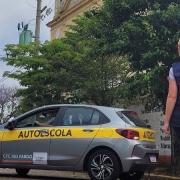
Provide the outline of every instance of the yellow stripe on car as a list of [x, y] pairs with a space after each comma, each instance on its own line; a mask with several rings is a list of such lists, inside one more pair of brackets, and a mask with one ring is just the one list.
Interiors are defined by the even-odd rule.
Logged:
[[[45, 129], [21, 129], [9, 131], [5, 131], [4, 138], [3, 136], [3, 141], [22, 140], [45, 139], [50, 138], [95, 138], [125, 138], [122, 136], [115, 132], [117, 128], [69, 128], [47, 128]], [[139, 132], [139, 136], [140, 136], [139, 140], [150, 141], [155, 141], [155, 131], [147, 129], [140, 128], [136, 128], [132, 129], [130, 130], [134, 130]], [[0, 137], [2, 138], [4, 132], [0, 132]], [[86, 130], [88, 131], [83, 131]]]
[[132, 129], [139, 132], [140, 140], [149, 141], [154, 142], [155, 141], [156, 133], [154, 130], [141, 128], [136, 128]]

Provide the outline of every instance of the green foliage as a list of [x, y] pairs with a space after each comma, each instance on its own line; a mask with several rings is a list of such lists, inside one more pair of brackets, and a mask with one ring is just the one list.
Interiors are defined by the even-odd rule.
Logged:
[[107, 12], [104, 18], [108, 19], [108, 26], [112, 28], [111, 33], [111, 37], [113, 40], [112, 47], [115, 52], [122, 56], [126, 56], [136, 75], [126, 80], [127, 85], [124, 96], [127, 99], [135, 97], [139, 97], [142, 87], [144, 92], [145, 90], [149, 98], [148, 101], [152, 109], [160, 103], [164, 109], [166, 100], [168, 88], [168, 83], [167, 78], [169, 69], [173, 63], [178, 61], [179, 58], [177, 52], [177, 43], [180, 36], [180, 9], [179, 0], [168, 1], [156, 0], [151, 0], [147, 1], [137, 0], [132, 1], [104, 0], [104, 4], [102, 11]]
[[83, 17], [81, 16], [74, 20], [74, 24], [68, 27], [72, 30], [66, 33], [66, 37], [63, 41], [74, 46], [74, 50], [81, 54], [81, 65], [83, 68], [79, 70], [79, 76], [81, 79], [79, 83], [81, 88], [77, 91], [76, 95], [86, 102], [95, 104], [99, 105], [103, 105], [110, 106], [118, 102], [119, 102], [119, 98], [123, 93], [122, 91], [118, 91], [120, 87], [124, 86], [124, 81], [127, 75], [131, 70], [126, 56], [120, 56], [118, 51], [114, 47], [114, 43], [113, 36], [111, 36], [113, 29], [106, 18], [109, 15], [103, 9], [97, 8], [92, 10], [85, 13]]
[[[71, 31], [66, 33], [66, 37], [65, 42], [75, 46], [75, 50], [82, 54], [83, 62], [86, 62], [86, 73], [89, 79], [85, 82], [90, 82], [90, 77], [87, 73], [95, 68], [91, 62], [99, 62], [99, 67], [103, 60], [103, 67], [105, 68], [107, 61], [111, 62], [111, 58], [116, 57], [120, 57], [129, 62], [124, 71], [128, 72], [129, 71], [136, 72], [136, 76], [129, 78], [123, 77], [119, 82], [123, 80], [121, 84], [111, 96], [115, 98], [122, 97], [127, 101], [139, 98], [142, 88], [148, 95], [148, 104], [152, 104], [149, 108], [153, 108], [161, 104], [164, 109], [167, 94], [168, 84], [167, 78], [169, 69], [172, 63], [178, 61], [177, 50], [177, 43], [180, 32], [179, 17], [179, 1], [145, 1], [139, 0], [129, 1], [125, 0], [121, 1], [117, 0], [104, 0], [104, 5], [100, 8], [95, 8], [91, 11], [85, 12], [84, 16], [74, 20], [74, 25], [70, 26]], [[103, 89], [108, 89], [104, 83], [102, 74], [114, 73], [118, 76], [118, 70], [106, 69], [101, 67], [101, 74], [98, 74], [99, 80], [95, 77], [101, 90], [98, 94], [103, 94]], [[115, 66], [120, 69], [124, 69], [120, 66]], [[93, 93], [93, 97], [100, 97], [100, 95], [96, 96]], [[108, 98], [109, 103], [112, 104], [112, 101]], [[110, 79], [111, 75], [104, 78]], [[90, 83], [87, 87], [90, 89]], [[101, 102], [100, 104], [105, 104]]]
[[[33, 43], [29, 45], [7, 45], [6, 49], [11, 51], [11, 58], [4, 59], [8, 64], [19, 68], [18, 72], [6, 75], [18, 79], [23, 87], [18, 93], [24, 96], [27, 101], [23, 107], [29, 106], [29, 109], [37, 106], [51, 103], [78, 102], [83, 102], [109, 106], [119, 101], [119, 97], [123, 97], [126, 101], [135, 99], [140, 96], [142, 89], [149, 95], [151, 103], [156, 106], [153, 101], [157, 99], [157, 102], [165, 105], [165, 101], [167, 93], [167, 79], [168, 71], [172, 63], [178, 60], [176, 47], [178, 38], [180, 33], [180, 26], [178, 22], [180, 22], [179, 4], [180, 0], [169, 1], [155, 0], [149, 0], [145, 1], [139, 0], [104, 0], [104, 5], [101, 7], [94, 8], [75, 19], [73, 25], [69, 26], [70, 31], [66, 33], [66, 37], [60, 40], [56, 40], [42, 44]], [[137, 72], [133, 77], [127, 77], [128, 73]], [[163, 65], [159, 66], [160, 62]]]
[[[36, 107], [48, 104], [64, 103], [68, 103], [71, 96], [71, 92], [76, 85], [75, 76], [73, 76], [74, 72], [74, 67], [80, 62], [75, 58], [79, 55], [72, 51], [70, 45], [66, 45], [59, 40], [53, 40], [55, 41], [43, 43], [42, 45], [33, 43], [29, 45], [7, 45], [6, 50], [11, 51], [11, 56], [8, 58], [4, 58], [8, 65], [12, 65], [18, 68], [15, 73], [5, 74], [9, 77], [17, 79], [22, 87], [16, 94], [18, 96], [22, 96], [23, 98], [20, 108], [22, 112], [32, 109]], [[65, 94], [68, 92], [70, 94]]]
[[75, 103], [83, 102], [101, 105], [105, 105], [109, 106], [115, 104], [119, 99], [123, 92], [118, 89], [123, 86], [127, 75], [130, 71], [129, 63], [126, 56], [120, 56], [114, 43], [115, 37], [110, 36], [114, 33], [114, 30], [109, 22], [110, 17], [106, 10], [108, 9], [96, 8], [88, 12], [74, 20], [74, 25], [70, 26], [70, 31], [66, 33], [66, 37], [60, 40], [56, 40], [42, 44], [33, 43], [27, 46], [19, 45], [9, 45], [5, 48], [11, 52], [11, 57], [4, 59], [8, 64], [20, 68], [17, 72], [12, 74], [8, 74], [7, 76], [18, 79], [23, 88], [16, 94], [24, 97], [22, 104], [23, 111], [42, 105], [57, 103]]

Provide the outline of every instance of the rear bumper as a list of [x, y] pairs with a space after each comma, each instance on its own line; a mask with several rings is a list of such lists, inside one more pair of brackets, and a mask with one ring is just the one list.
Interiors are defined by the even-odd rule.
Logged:
[[[122, 139], [115, 144], [114, 149], [117, 153], [119, 156], [122, 166], [122, 168], [123, 172], [138, 171], [147, 171], [152, 170], [158, 167], [159, 163], [158, 164], [159, 151], [155, 143], [153, 142], [136, 141], [132, 140]], [[156, 156], [156, 162], [151, 162], [150, 160], [150, 156], [148, 155], [152, 155]], [[127, 147], [126, 149], [124, 148]]]
[[156, 155], [157, 162], [150, 162], [149, 154], [146, 154], [143, 159], [139, 160], [138, 160], [132, 164], [132, 165], [129, 171], [151, 171], [155, 169], [159, 166], [158, 158], [158, 154], [153, 154]]

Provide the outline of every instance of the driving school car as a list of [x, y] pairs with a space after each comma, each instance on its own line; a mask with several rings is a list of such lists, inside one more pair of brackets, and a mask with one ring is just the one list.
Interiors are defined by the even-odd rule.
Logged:
[[21, 115], [0, 126], [1, 151], [0, 168], [15, 168], [18, 175], [23, 176], [27, 174], [30, 169], [42, 169], [70, 171], [83, 171], [87, 172], [92, 180], [97, 180], [101, 179], [112, 180], [119, 178], [122, 180], [140, 180], [146, 171], [154, 170], [158, 165], [158, 156], [159, 152], [155, 142], [155, 131], [150, 129], [137, 115], [134, 111], [124, 109], [109, 107], [89, 105], [80, 105], [62, 104], [60, 105], [51, 105], [38, 108]]

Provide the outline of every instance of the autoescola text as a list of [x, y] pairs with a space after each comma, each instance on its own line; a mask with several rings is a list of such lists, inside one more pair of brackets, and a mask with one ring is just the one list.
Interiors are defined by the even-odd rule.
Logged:
[[28, 138], [37, 137], [35, 138], [42, 137], [55, 137], [68, 136], [72, 136], [71, 130], [69, 128], [68, 130], [62, 129], [51, 129], [53, 130], [48, 130], [44, 133], [40, 132], [42, 131], [36, 130], [20, 131], [19, 136], [18, 134], [18, 138]]

